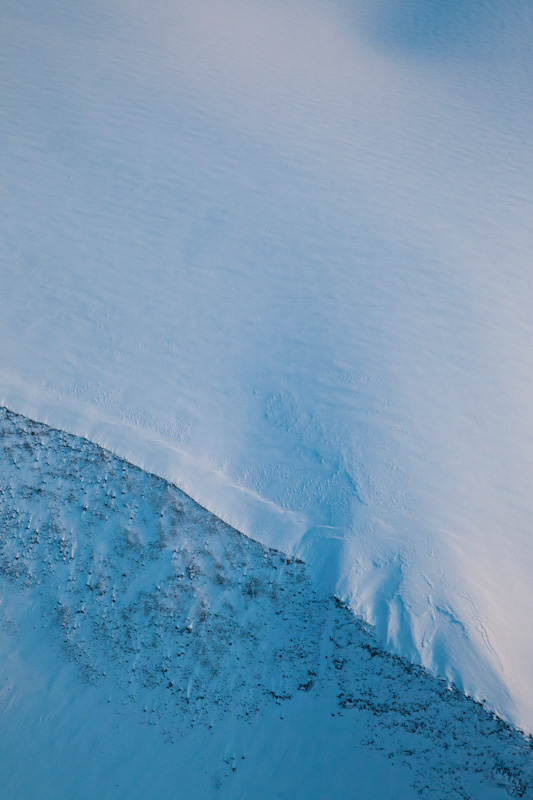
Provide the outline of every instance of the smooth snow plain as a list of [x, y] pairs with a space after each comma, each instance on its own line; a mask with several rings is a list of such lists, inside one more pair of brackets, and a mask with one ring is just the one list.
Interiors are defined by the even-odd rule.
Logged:
[[338, 595], [371, 624], [385, 645], [437, 672], [524, 729], [533, 731], [532, 540], [532, 250], [531, 67], [532, 7], [526, 0], [327, 2], [117, 0], [72, 6], [64, 1], [4, 0], [1, 11], [0, 402], [18, 412], [88, 438], [174, 483], [216, 515], [256, 540], [307, 561], [317, 590]]

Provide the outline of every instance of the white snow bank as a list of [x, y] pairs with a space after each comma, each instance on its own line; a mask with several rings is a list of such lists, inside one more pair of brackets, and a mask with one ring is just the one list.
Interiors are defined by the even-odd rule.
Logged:
[[12, 409], [90, 438], [175, 483], [223, 519], [262, 542], [305, 557], [323, 589], [337, 592], [370, 621], [389, 645], [448, 676], [517, 724], [533, 730], [533, 689], [530, 682], [533, 552], [530, 533], [532, 469], [531, 202], [531, 7], [525, 2], [433, 3], [317, 3], [217, 2], [96, 2], [74, 9], [63, 0], [8, 2], [2, 4], [0, 63], [1, 72], [0, 401]]
[[4, 797], [61, 800], [69, 798], [199, 798], [269, 798], [410, 800], [424, 796], [425, 800], [533, 798], [533, 767], [530, 741], [454, 689], [385, 651], [351, 613], [331, 597], [320, 599], [310, 582], [305, 564], [266, 548], [229, 528], [165, 481], [127, 464], [95, 445], [0, 409], [0, 742], [0, 778]]

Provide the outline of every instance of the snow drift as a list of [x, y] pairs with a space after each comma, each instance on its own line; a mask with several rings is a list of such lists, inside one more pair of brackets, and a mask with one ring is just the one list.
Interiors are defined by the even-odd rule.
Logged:
[[224, 524], [170, 484], [127, 463], [94, 444], [0, 409], [0, 780], [5, 798], [140, 800], [190, 798], [345, 800], [412, 800], [421, 796], [428, 800], [533, 798], [533, 742], [454, 688], [382, 648], [374, 635], [338, 599], [318, 597], [303, 563], [266, 548]]
[[530, 530], [532, 514], [531, 179], [531, 6], [525, 2], [418, 3], [271, 2], [98, 2], [74, 8], [65, 1], [2, 3], [1, 43], [1, 181], [0, 402], [19, 412], [89, 438], [172, 481], [224, 520], [258, 540], [308, 561], [317, 587], [341, 596], [370, 622], [387, 645], [448, 677], [516, 724], [533, 730], [533, 691], [530, 682], [533, 552]]

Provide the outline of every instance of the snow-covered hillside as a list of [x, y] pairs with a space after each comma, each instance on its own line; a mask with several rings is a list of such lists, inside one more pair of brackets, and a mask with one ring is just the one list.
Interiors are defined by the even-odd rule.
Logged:
[[532, 466], [533, 434], [531, 159], [532, 6], [529, 0], [308, 0], [160, 0], [98, 0], [75, 4], [62, 0], [3, 0], [0, 11], [0, 401], [12, 409], [89, 439], [174, 482], [222, 519], [260, 542], [306, 561], [316, 591], [335, 593], [372, 624], [387, 647], [436, 670], [520, 726], [533, 730]]
[[135, 800], [221, 797], [259, 800], [269, 798], [409, 800], [413, 798], [496, 800], [508, 796], [533, 798], [532, 743], [460, 693], [382, 649], [374, 637], [340, 602], [317, 596], [304, 565], [254, 542], [225, 525], [171, 485], [132, 466], [96, 446], [0, 409], [0, 780], [3, 798], [14, 800], [105, 797]]

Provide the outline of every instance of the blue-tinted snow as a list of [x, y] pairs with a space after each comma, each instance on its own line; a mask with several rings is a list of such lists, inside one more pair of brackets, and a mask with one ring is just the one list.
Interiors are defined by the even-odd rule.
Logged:
[[517, 724], [533, 729], [533, 693], [530, 681], [533, 553], [530, 534], [532, 469], [531, 224], [531, 5], [524, 2], [446, 3], [222, 2], [96, 2], [82, 5], [5, 0], [1, 14], [1, 185], [0, 400], [13, 409], [90, 438], [174, 482], [227, 522], [268, 545], [308, 561], [317, 587], [336, 593], [374, 624], [383, 642], [451, 678]]
[[421, 797], [431, 800], [503, 800], [507, 796], [533, 798], [532, 742], [461, 693], [380, 647], [375, 638], [338, 600], [320, 597], [312, 585], [305, 565], [254, 542], [225, 525], [171, 485], [128, 464], [95, 445], [0, 409], [0, 782], [4, 798], [127, 798], [133, 800], [190, 798], [344, 800], [410, 800]]

